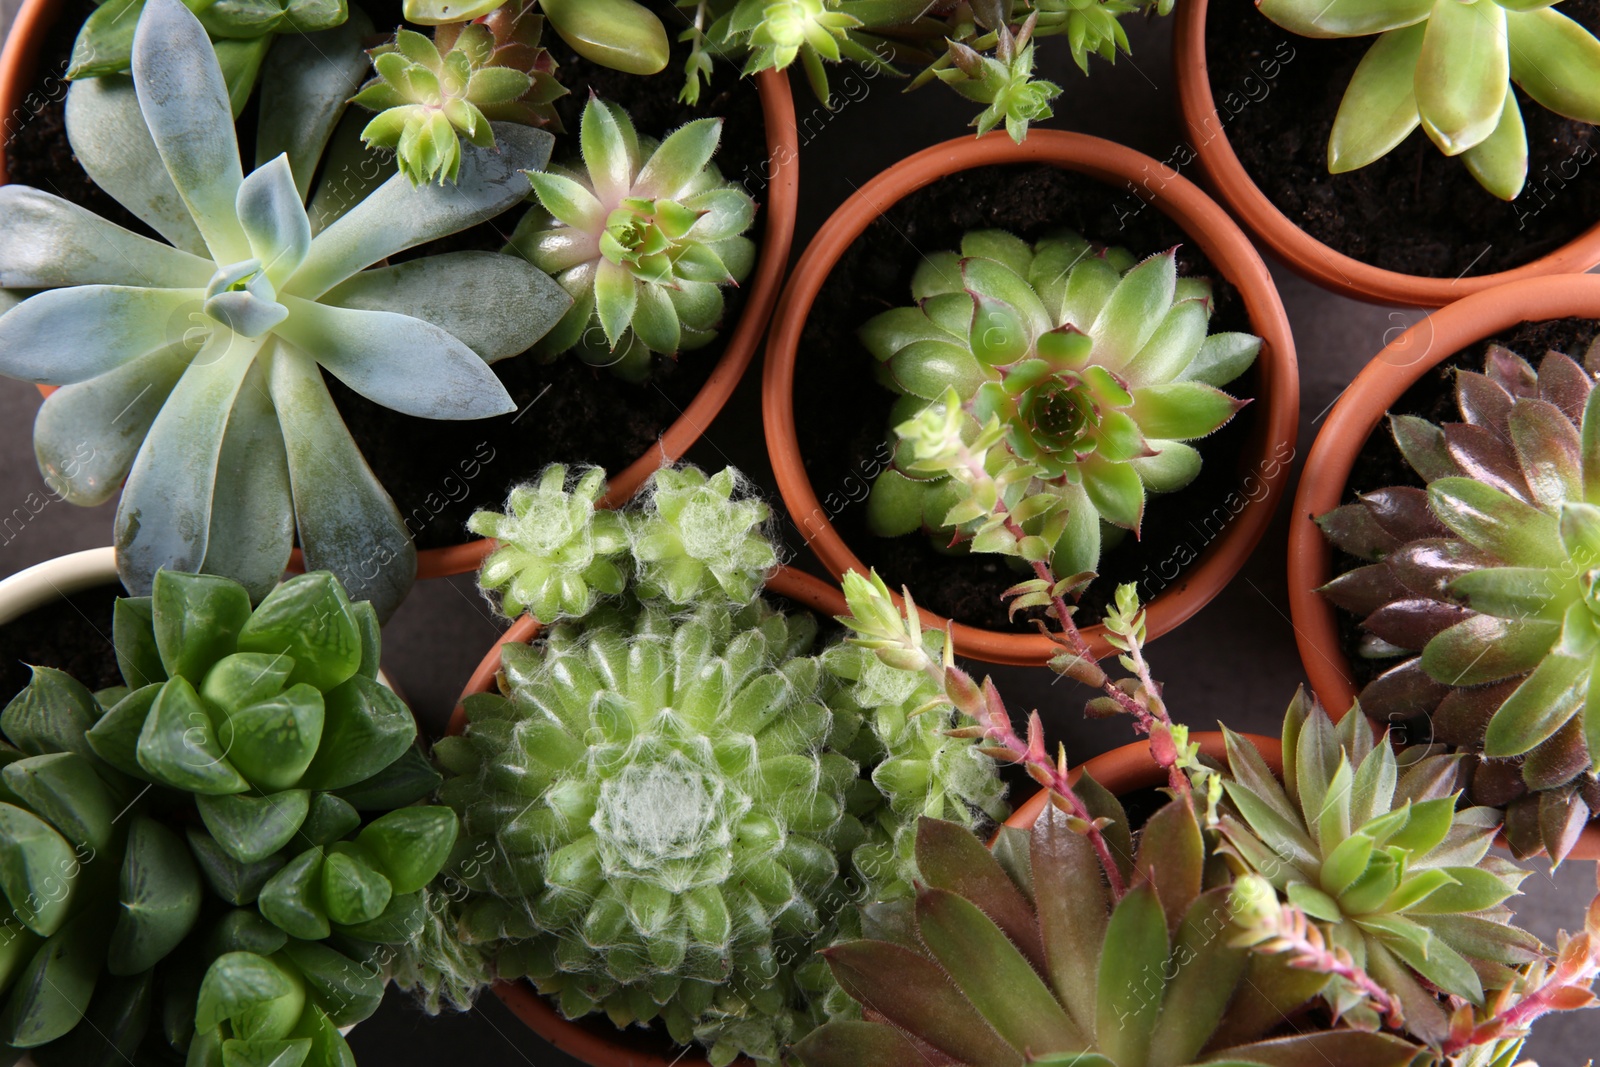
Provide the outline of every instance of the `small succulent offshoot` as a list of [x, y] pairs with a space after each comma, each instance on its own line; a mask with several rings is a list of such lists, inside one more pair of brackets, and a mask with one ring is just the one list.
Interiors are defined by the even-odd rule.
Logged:
[[[709, 37], [723, 46], [749, 51], [743, 72], [748, 75], [769, 69], [785, 70], [799, 58], [814, 93], [826, 105], [831, 101], [826, 64], [851, 60], [877, 72], [893, 72], [893, 67], [883, 54], [889, 49], [875, 31], [915, 21], [929, 6], [927, 0], [739, 0], [735, 3], [718, 5], [732, 8], [710, 28]], [[698, 73], [691, 68], [688, 94], [698, 95]]]
[[253, 610], [245, 588], [219, 577], [162, 570], [149, 597], [119, 599], [114, 610], [114, 645], [124, 684], [94, 694], [63, 672], [37, 667], [29, 685], [0, 713], [5, 804], [0, 804], [0, 891], [4, 891], [6, 943], [0, 965], [9, 995], [0, 1014], [0, 1041], [11, 1053], [29, 1048], [39, 1063], [77, 1064], [178, 1057], [194, 1067], [270, 1062], [346, 1067], [354, 1061], [339, 1031], [375, 1012], [384, 990], [377, 946], [404, 943], [419, 920], [420, 890], [439, 873], [456, 840], [458, 820], [446, 806], [413, 806], [441, 781], [416, 746], [416, 726], [408, 709], [378, 678], [379, 628], [370, 604], [352, 603], [332, 575], [314, 572], [285, 582]]
[[511, 0], [508, 5], [505, 0], [405, 0], [403, 11], [406, 21], [419, 25], [444, 25], [480, 19], [504, 5], [518, 11], [531, 11], [535, 2], [556, 33], [581, 57], [602, 66], [631, 74], [648, 75], [663, 71], [669, 59], [670, 45], [664, 25], [650, 9], [635, 0]]
[[1596, 577], [1600, 562], [1600, 462], [1591, 445], [1600, 430], [1600, 407], [1592, 376], [1600, 366], [1600, 344], [1580, 364], [1563, 353], [1549, 352], [1536, 368], [1500, 345], [1489, 349], [1482, 372], [1457, 371], [1455, 395], [1462, 422], [1436, 425], [1414, 415], [1390, 418], [1395, 443], [1427, 487], [1396, 486], [1376, 489], [1318, 519], [1332, 544], [1367, 563], [1338, 577], [1322, 590], [1333, 603], [1362, 617], [1362, 656], [1398, 662], [1365, 687], [1360, 702], [1374, 718], [1397, 721], [1427, 714], [1434, 738], [1475, 756], [1469, 794], [1479, 803], [1506, 808], [1507, 832], [1515, 852], [1525, 857], [1543, 849], [1556, 861], [1565, 856], [1600, 803], [1600, 699], [1600, 619]]
[[394, 150], [400, 170], [414, 184], [456, 182], [461, 167], [461, 138], [480, 148], [492, 149], [496, 143], [491, 121], [512, 122], [527, 126], [561, 128], [552, 102], [567, 92], [554, 78], [555, 62], [540, 44], [543, 18], [507, 4], [472, 22], [440, 24], [432, 38], [401, 27], [393, 41], [370, 51], [376, 73], [351, 102], [378, 112], [361, 133], [367, 146]]
[[[1218, 388], [1245, 372], [1260, 349], [1259, 338], [1235, 333], [1207, 334], [1212, 307], [1208, 282], [1178, 276], [1174, 251], [1138, 262], [1127, 251], [1095, 247], [1074, 234], [1047, 238], [1033, 245], [1002, 231], [974, 231], [963, 239], [961, 252], [936, 253], [919, 266], [911, 287], [918, 306], [892, 309], [867, 322], [859, 334], [903, 398], [895, 405], [896, 463], [874, 482], [867, 521], [878, 534], [893, 536], [925, 529], [944, 542], [970, 540], [973, 551], [1017, 552], [1032, 560], [1049, 559], [1059, 576], [1087, 575], [1099, 567], [1104, 525], [1139, 532], [1148, 492], [1173, 492], [1198, 476], [1202, 457], [1188, 442], [1213, 433], [1244, 405]], [[999, 501], [1030, 535], [1020, 544], [990, 518]]]
[[1523, 4], [1514, 0], [1383, 0], [1366, 6], [1313, 0], [1261, 0], [1259, 11], [1289, 31], [1313, 38], [1377, 37], [1349, 82], [1334, 124], [1328, 148], [1329, 171], [1340, 174], [1369, 165], [1403, 143], [1419, 126], [1444, 155], [1460, 158], [1484, 189], [1505, 200], [1515, 200], [1527, 182], [1529, 149], [1522, 111], [1513, 84], [1544, 108], [1580, 122], [1600, 123], [1600, 40], [1550, 3]]
[[581, 120], [582, 169], [552, 168], [527, 174], [539, 205], [527, 211], [508, 248], [555, 277], [573, 298], [572, 308], [534, 350], [550, 359], [572, 349], [587, 363], [607, 367], [629, 381], [643, 381], [650, 373], [653, 352], [668, 356], [710, 343], [723, 316], [722, 286], [740, 283], [754, 266], [755, 244], [743, 235], [755, 219], [756, 203], [736, 184], [724, 182], [712, 159], [721, 136], [721, 119], [691, 121], [659, 143], [639, 135], [627, 113], [618, 106], [591, 97]]

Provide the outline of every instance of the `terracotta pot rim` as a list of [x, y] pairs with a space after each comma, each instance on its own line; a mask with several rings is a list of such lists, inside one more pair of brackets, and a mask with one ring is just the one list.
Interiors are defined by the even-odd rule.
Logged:
[[[1569, 275], [1521, 280], [1476, 293], [1431, 314], [1389, 343], [1360, 373], [1332, 407], [1308, 455], [1292, 507], [1288, 548], [1288, 585], [1291, 618], [1303, 667], [1316, 695], [1333, 716], [1340, 717], [1349, 710], [1358, 692], [1341, 646], [1338, 613], [1316, 590], [1332, 578], [1332, 551], [1313, 520], [1342, 502], [1353, 464], [1390, 407], [1426, 372], [1470, 345], [1527, 321], [1600, 317], [1600, 275]], [[1600, 826], [1590, 825], [1573, 856], [1577, 858], [1600, 858]]]
[[[617, 506], [633, 496], [654, 471], [681, 458], [719, 414], [753, 360], [778, 297], [793, 240], [798, 202], [799, 164], [798, 131], [790, 82], [781, 72], [769, 70], [755, 75], [767, 140], [766, 175], [755, 175], [757, 181], [765, 180], [765, 218], [756, 269], [749, 283], [750, 294], [707, 381], [648, 451], [608, 479], [607, 506]], [[63, 5], [63, 0], [24, 0], [0, 54], [0, 120], [6, 132], [0, 139], [0, 185], [6, 182], [4, 149], [11, 136], [11, 116], [17, 112], [35, 71], [38, 51]], [[493, 541], [480, 539], [418, 551], [417, 578], [443, 577], [475, 570], [495, 547]], [[291, 571], [303, 568], [298, 548], [289, 562]]]
[[1372, 266], [1330, 248], [1298, 227], [1259, 189], [1234, 152], [1216, 107], [1208, 75], [1205, 46], [1205, 21], [1209, 0], [1186, 0], [1177, 7], [1173, 49], [1180, 107], [1189, 140], [1210, 183], [1242, 223], [1295, 272], [1326, 289], [1360, 300], [1387, 305], [1436, 308], [1485, 289], [1521, 279], [1586, 271], [1600, 263], [1600, 223], [1554, 252], [1507, 271], [1453, 279], [1409, 275]]
[[[768, 342], [763, 381], [763, 417], [769, 453], [784, 503], [809, 547], [834, 577], [868, 568], [834, 529], [799, 455], [793, 388], [800, 338], [815, 299], [833, 266], [872, 221], [896, 201], [952, 173], [992, 165], [1045, 162], [1129, 191], [1163, 212], [1201, 248], [1217, 270], [1239, 290], [1254, 330], [1265, 340], [1258, 362], [1261, 385], [1255, 406], [1262, 412], [1244, 454], [1265, 494], [1247, 500], [1222, 532], [1150, 603], [1148, 618], [1152, 637], [1168, 632], [1204, 607], [1234, 576], [1267, 530], [1287, 479], [1298, 423], [1298, 372], [1287, 317], [1269, 271], [1245, 235], [1205, 193], [1175, 171], [1129, 148], [1087, 135], [1055, 130], [1035, 130], [1020, 147], [998, 132], [982, 138], [962, 137], [930, 147], [900, 161], [861, 187], [824, 223], [798, 262], [780, 298]], [[956, 623], [951, 627], [959, 654], [989, 663], [1044, 665], [1058, 648], [1043, 635], [1004, 633]], [[1084, 631], [1100, 655], [1109, 653], [1100, 625]], [[1265, 473], [1276, 446], [1292, 450], [1271, 475]], [[947, 621], [923, 612], [928, 624], [943, 627]]]

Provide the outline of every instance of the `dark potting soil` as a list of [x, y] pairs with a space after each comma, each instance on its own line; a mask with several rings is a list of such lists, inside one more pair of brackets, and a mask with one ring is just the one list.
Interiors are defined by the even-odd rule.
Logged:
[[[1600, 218], [1600, 128], [1559, 117], [1516, 90], [1528, 131], [1530, 166], [1528, 185], [1517, 201], [1506, 203], [1481, 188], [1460, 160], [1444, 157], [1420, 129], [1387, 156], [1363, 169], [1341, 175], [1327, 173], [1328, 138], [1349, 78], [1375, 38], [1320, 40], [1296, 36], [1259, 14], [1251, 0], [1210, 0], [1205, 35], [1211, 88], [1233, 149], [1256, 185], [1290, 220], [1327, 246], [1372, 266], [1413, 275], [1448, 278], [1506, 271], [1557, 250], [1599, 222]], [[1600, 29], [1600, 0], [1565, 0], [1560, 10], [1591, 30]]]
[[[381, 408], [325, 375], [345, 422], [374, 471], [392, 495], [420, 548], [457, 544], [466, 539], [465, 521], [474, 510], [502, 507], [509, 487], [533, 476], [548, 463], [598, 464], [615, 473], [647, 452], [699, 391], [719, 358], [745, 298], [741, 289], [729, 288], [723, 333], [712, 344], [673, 360], [658, 356], [651, 382], [631, 386], [572, 357], [543, 365], [524, 355], [499, 362], [495, 369], [518, 406], [518, 414], [478, 422], [450, 423], [411, 418]], [[578, 119], [590, 88], [630, 110], [642, 135], [660, 138], [694, 117], [721, 116], [727, 121], [717, 163], [727, 177], [743, 181], [759, 202], [766, 147], [760, 100], [753, 81], [737, 78], [735, 69], [721, 64], [696, 109], [678, 104], [682, 48], [666, 71], [652, 79], [622, 75], [579, 59], [552, 32], [545, 41], [560, 62], [559, 79], [572, 91], [559, 105], [569, 135], [558, 139], [556, 155], [575, 154]], [[91, 181], [70, 151], [63, 120], [67, 83], [61, 79], [78, 29], [94, 7], [88, 0], [69, 0], [48, 39], [22, 113], [7, 119], [7, 164], [11, 180], [52, 192], [139, 233], [155, 235]], [[524, 210], [521, 205], [486, 223], [405, 253], [395, 259], [463, 249], [499, 250]], [[399, 25], [400, 4], [389, 2], [364, 4], [379, 28]], [[668, 2], [654, 4], [674, 37], [684, 14]], [[239, 121], [241, 144], [253, 144], [253, 102]], [[759, 235], [763, 222], [759, 214], [750, 235]]]
[[[1561, 351], [1580, 362], [1600, 333], [1600, 320], [1574, 318], [1525, 323], [1454, 354], [1421, 376], [1389, 410], [1393, 414], [1417, 415], [1437, 424], [1462, 421], [1455, 396], [1455, 374], [1459, 369], [1482, 372], [1488, 349], [1497, 343], [1522, 356], [1536, 368], [1547, 351]], [[1359, 494], [1391, 486], [1425, 487], [1425, 483], [1404, 460], [1384, 420], [1368, 438], [1351, 469], [1342, 502], [1354, 502]], [[1396, 658], [1368, 659], [1357, 654], [1364, 633], [1355, 615], [1339, 610], [1340, 642], [1359, 688], [1399, 662]], [[1367, 563], [1335, 549], [1332, 570], [1335, 577]]]
[[[341, 414], [375, 473], [393, 497], [419, 548], [443, 547], [468, 539], [465, 522], [475, 510], [503, 508], [510, 487], [533, 478], [549, 462], [600, 465], [614, 474], [650, 450], [708, 380], [740, 315], [744, 291], [729, 287], [723, 329], [711, 344], [674, 359], [658, 356], [649, 382], [631, 385], [570, 355], [545, 364], [526, 354], [498, 362], [494, 369], [518, 406], [515, 414], [471, 422], [438, 422], [404, 416], [373, 404], [325, 374]], [[737, 78], [734, 68], [719, 65], [697, 108], [677, 102], [684, 46], [677, 46], [667, 70], [650, 79], [627, 75], [582, 60], [550, 31], [544, 41], [561, 65], [556, 77], [571, 91], [557, 103], [566, 134], [558, 138], [554, 159], [575, 159], [580, 115], [590, 91], [627, 108], [641, 134], [659, 139], [692, 119], [718, 115], [726, 120], [716, 162], [726, 178], [745, 182], [759, 203], [767, 150], [760, 100], [753, 81]], [[500, 250], [525, 209], [520, 205], [492, 221], [406, 253], [406, 257], [464, 249]], [[674, 38], [684, 14], [668, 2], [653, 4]], [[379, 27], [399, 20], [398, 4], [391, 8], [369, 7]], [[760, 214], [748, 235], [757, 239], [764, 221]]]
[[111, 638], [114, 602], [126, 593], [118, 583], [84, 591], [34, 610], [0, 628], [0, 707], [4, 707], [30, 681], [32, 665], [61, 669], [92, 690], [123, 684]]
[[[1020, 578], [1004, 556], [942, 553], [923, 533], [884, 539], [867, 530], [864, 503], [868, 487], [890, 457], [890, 410], [897, 396], [872, 378], [876, 361], [855, 336], [860, 326], [880, 311], [910, 303], [910, 281], [924, 254], [958, 247], [963, 233], [975, 228], [1004, 228], [1031, 242], [1058, 228], [1072, 229], [1098, 243], [1121, 245], [1141, 257], [1179, 246], [1179, 272], [1213, 279], [1216, 305], [1212, 331], [1250, 330], [1242, 299], [1174, 222], [1137, 198], [1084, 176], [1046, 166], [1018, 165], [984, 168], [948, 176], [902, 200], [872, 224], [841, 258], [813, 304], [801, 341], [794, 383], [799, 445], [811, 483], [838, 533], [864, 563], [876, 568], [891, 588], [909, 585], [918, 604], [941, 615], [990, 630], [1034, 631], [1022, 614], [1009, 621], [1000, 594]], [[1142, 541], [1129, 536], [1102, 557], [1100, 575], [1083, 596], [1080, 622], [1098, 622], [1117, 585], [1136, 580], [1145, 599], [1172, 584], [1238, 511], [1224, 501], [1261, 482], [1246, 483], [1244, 448], [1257, 419], [1248, 406], [1232, 422], [1199, 445], [1206, 461], [1197, 480], [1180, 492], [1148, 498]], [[1226, 388], [1232, 395], [1247, 398], [1259, 395], [1259, 374], [1254, 368]], [[798, 536], [806, 535], [806, 517], [795, 515]]]

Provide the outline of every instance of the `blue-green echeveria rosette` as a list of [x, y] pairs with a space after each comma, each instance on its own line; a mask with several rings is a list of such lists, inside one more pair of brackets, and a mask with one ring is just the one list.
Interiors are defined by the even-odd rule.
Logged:
[[399, 513], [358, 452], [321, 377], [323, 369], [370, 399], [408, 415], [449, 419], [481, 418], [514, 409], [488, 362], [523, 351], [565, 312], [569, 299], [550, 279], [512, 257], [466, 252], [371, 268], [391, 254], [447, 234], [514, 205], [524, 193], [522, 170], [543, 165], [552, 139], [543, 132], [508, 125], [495, 152], [470, 150], [454, 188], [415, 191], [401, 178], [370, 188], [382, 167], [359, 168], [360, 153], [339, 155], [351, 166], [329, 174], [306, 207], [320, 155], [344, 151], [336, 126], [365, 66], [355, 22], [313, 37], [288, 37], [267, 57], [255, 171], [243, 174], [224, 81], [203, 26], [178, 0], [149, 0], [134, 35], [131, 82], [115, 75], [73, 83], [66, 103], [72, 148], [94, 181], [170, 243], [140, 237], [46, 192], [13, 185], [0, 190], [0, 286], [26, 297], [0, 317], [0, 373], [61, 388], [46, 401], [34, 429], [41, 471], [65, 500], [99, 504], [123, 488], [116, 521], [119, 570], [129, 590], [146, 594], [159, 567], [227, 574], [261, 598], [281, 575], [297, 538], [309, 568], [331, 570], [386, 618], [414, 579], [415, 549]]
[[725, 182], [711, 160], [720, 141], [721, 119], [696, 119], [657, 142], [638, 133], [624, 109], [593, 97], [584, 110], [580, 130], [581, 168], [554, 167], [529, 176], [537, 203], [520, 222], [508, 248], [555, 277], [573, 298], [573, 306], [536, 349], [550, 359], [572, 349], [585, 360], [636, 382], [648, 377], [653, 352], [669, 356], [709, 344], [724, 314], [722, 286], [737, 284], [747, 276], [755, 260], [755, 244], [743, 235], [755, 218], [756, 204], [738, 185]]
[[[962, 444], [979, 447], [990, 475], [1000, 476], [1007, 503], [1029, 534], [1041, 536], [1057, 574], [1076, 575], [1097, 571], [1106, 527], [1139, 532], [1148, 493], [1178, 490], [1198, 476], [1201, 453], [1189, 443], [1223, 426], [1245, 404], [1219, 389], [1251, 366], [1261, 340], [1241, 333], [1208, 333], [1213, 306], [1209, 282], [1178, 275], [1176, 249], [1141, 261], [1122, 249], [1102, 248], [1066, 232], [1031, 244], [1000, 230], [967, 233], [960, 251], [927, 256], [912, 279], [913, 306], [885, 311], [862, 326], [860, 337], [901, 399], [891, 413], [898, 440], [894, 467], [877, 478], [868, 505], [868, 524], [888, 537], [925, 529], [945, 544], [977, 534], [988, 505], [963, 495], [964, 481], [947, 473]], [[982, 538], [973, 549], [991, 550]]]

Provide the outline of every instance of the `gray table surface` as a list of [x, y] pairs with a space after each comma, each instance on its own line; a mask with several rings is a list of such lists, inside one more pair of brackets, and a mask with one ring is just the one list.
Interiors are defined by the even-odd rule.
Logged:
[[[1275, 734], [1284, 707], [1303, 677], [1288, 615], [1285, 572], [1285, 500], [1276, 522], [1237, 579], [1199, 615], [1154, 645], [1151, 657], [1177, 719], [1203, 729], [1223, 719], [1236, 729]], [[802, 133], [802, 186], [796, 256], [826, 217], [851, 191], [900, 157], [962, 132], [973, 108], [938, 87], [907, 95], [883, 78], [832, 115], [819, 108], [799, 79], [795, 82]], [[1041, 50], [1045, 73], [1068, 88], [1048, 126], [1078, 130], [1124, 142], [1163, 160], [1184, 142], [1172, 92], [1170, 24], [1129, 18], [1133, 54], [1110, 66], [1097, 61], [1086, 80], [1053, 41]], [[479, 597], [469, 576], [420, 583], [385, 631], [385, 668], [410, 699], [426, 730], [438, 733], [469, 673], [503, 627]], [[529, 1032], [491, 996], [468, 1015], [428, 1019], [392, 990], [378, 1014], [351, 1035], [361, 1063], [561, 1066], [576, 1064]], [[1297, 461], [1304, 456], [1329, 406], [1396, 328], [1418, 320], [1419, 314], [1369, 306], [1328, 294], [1273, 263], [1273, 271], [1291, 319], [1300, 358], [1302, 401]], [[1081, 695], [1066, 692], [1041, 670], [998, 668], [993, 672], [1014, 711], [1036, 706], [1074, 760], [1082, 760], [1130, 740], [1125, 723], [1085, 721]], [[113, 505], [87, 510], [52, 501], [0, 547], [0, 576], [57, 555], [109, 543]], [[759, 366], [753, 366], [730, 403], [688, 458], [707, 468], [733, 463], [776, 494], [760, 430]], [[31, 458], [30, 427], [40, 399], [33, 388], [0, 379], [0, 516], [45, 490]], [[1523, 920], [1537, 935], [1551, 940], [1559, 928], [1578, 929], [1595, 885], [1594, 865], [1571, 863], [1553, 875], [1537, 867], [1518, 906]], [[1528, 1049], [1546, 1067], [1580, 1067], [1600, 1050], [1600, 1011], [1546, 1019]], [[0, 0], [0, 34], [17, 1]]]

